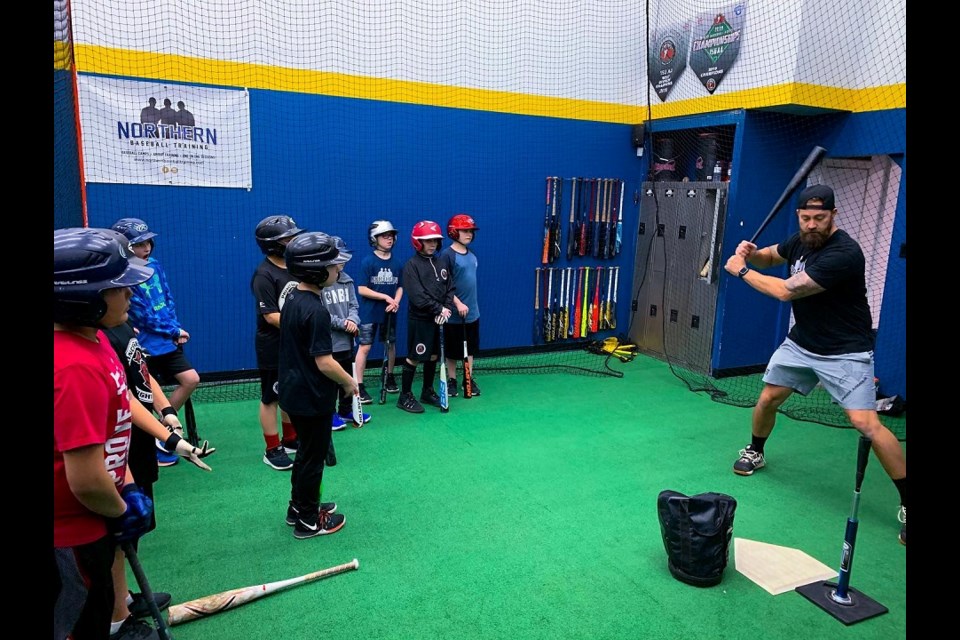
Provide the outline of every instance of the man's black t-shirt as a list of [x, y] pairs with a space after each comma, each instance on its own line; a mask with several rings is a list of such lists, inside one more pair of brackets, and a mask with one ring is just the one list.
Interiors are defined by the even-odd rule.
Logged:
[[803, 271], [826, 291], [792, 301], [795, 323], [787, 336], [804, 349], [820, 355], [834, 355], [872, 351], [875, 343], [870, 310], [866, 296], [865, 275], [865, 258], [859, 245], [843, 229], [838, 229], [827, 240], [823, 247], [812, 252], [800, 242], [799, 232], [777, 246], [777, 253], [788, 262], [790, 276]]

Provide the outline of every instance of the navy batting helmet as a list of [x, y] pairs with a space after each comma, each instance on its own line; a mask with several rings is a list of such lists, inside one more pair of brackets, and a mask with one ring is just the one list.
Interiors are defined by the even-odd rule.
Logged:
[[334, 264], [339, 254], [334, 238], [322, 232], [306, 232], [298, 235], [286, 245], [284, 254], [288, 272], [292, 277], [308, 284], [321, 285], [329, 278], [329, 271], [327, 267]]
[[121, 233], [126, 237], [131, 245], [142, 243], [152, 239], [158, 235], [150, 230], [148, 226], [142, 219], [136, 218], [121, 218], [112, 225], [111, 229]]
[[285, 245], [279, 241], [305, 232], [299, 228], [291, 217], [284, 215], [274, 215], [263, 219], [258, 223], [255, 233], [257, 243], [264, 255], [284, 256]]
[[333, 264], [344, 264], [352, 259], [352, 253], [340, 236], [331, 236], [338, 251], [338, 256], [333, 260]]
[[135, 286], [149, 279], [154, 273], [153, 268], [146, 266], [146, 262], [135, 257], [125, 236], [112, 230], [92, 228], [69, 228], [54, 230], [54, 263], [53, 276], [54, 322], [87, 326], [97, 326], [108, 309], [101, 292], [109, 289]]

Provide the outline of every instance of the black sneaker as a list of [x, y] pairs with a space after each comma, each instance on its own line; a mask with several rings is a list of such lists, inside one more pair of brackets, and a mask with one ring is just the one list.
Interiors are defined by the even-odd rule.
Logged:
[[391, 394], [399, 393], [400, 389], [396, 381], [394, 374], [391, 373], [387, 375], [387, 379], [385, 387], [386, 391]]
[[303, 518], [298, 518], [295, 524], [294, 531], [294, 537], [297, 539], [306, 539], [320, 535], [324, 535], [334, 533], [340, 530], [345, 524], [345, 517], [343, 514], [331, 513], [321, 511], [313, 522], [305, 522]]
[[117, 632], [109, 634], [109, 640], [159, 640], [159, 636], [157, 630], [145, 622], [136, 618], [136, 617], [130, 614], [123, 622]]
[[[480, 389], [476, 382], [476, 378], [471, 378], [471, 397], [480, 395]], [[463, 387], [466, 388], [466, 381], [464, 381]]]
[[447, 383], [447, 389], [448, 397], [457, 397], [459, 394], [457, 383], [457, 380], [454, 378], [448, 378]]
[[372, 403], [372, 398], [367, 391], [365, 387], [364, 383], [359, 383], [359, 390], [360, 402], [363, 404], [367, 404]]
[[740, 457], [735, 463], [733, 469], [735, 474], [748, 476], [765, 466], [765, 460], [762, 452], [755, 451], [751, 445], [748, 445], [740, 451]]
[[906, 507], [901, 505], [898, 514], [898, 519], [902, 526], [900, 530], [899, 536], [899, 540], [901, 544], [906, 545]]
[[292, 468], [293, 463], [282, 445], [271, 449], [267, 449], [263, 457], [263, 462], [268, 465], [277, 470], [288, 470]]
[[[295, 526], [299, 515], [299, 511], [292, 503], [288, 505], [288, 509], [286, 517], [286, 524], [290, 526]], [[336, 512], [337, 506], [335, 502], [324, 502], [320, 504], [320, 511], [324, 511], [331, 514]]]
[[411, 392], [405, 392], [400, 395], [397, 402], [398, 407], [406, 411], [413, 413], [423, 413], [425, 408], [418, 402]]
[[438, 407], [441, 407], [441, 401], [439, 395], [431, 388], [429, 389], [425, 389], [421, 392], [420, 399], [421, 403], [427, 404]]
[[[146, 618], [152, 615], [148, 601], [143, 594], [130, 592], [132, 602], [128, 607], [131, 614], [137, 618]], [[154, 601], [160, 611], [164, 610], [170, 605], [171, 597], [170, 593], [152, 591]]]
[[295, 456], [299, 448], [299, 439], [290, 441], [286, 441], [286, 440], [281, 443], [285, 453], [291, 456]]

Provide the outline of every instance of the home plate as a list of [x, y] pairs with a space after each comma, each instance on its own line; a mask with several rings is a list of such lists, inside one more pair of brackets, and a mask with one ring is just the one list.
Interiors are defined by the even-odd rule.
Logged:
[[774, 596], [810, 583], [837, 578], [838, 572], [808, 555], [800, 550], [741, 538], [734, 538], [735, 569]]

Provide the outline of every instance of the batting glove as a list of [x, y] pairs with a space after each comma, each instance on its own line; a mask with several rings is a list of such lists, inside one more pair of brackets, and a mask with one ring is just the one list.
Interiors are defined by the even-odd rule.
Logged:
[[175, 410], [171, 407], [167, 407], [162, 412], [162, 417], [161, 421], [171, 433], [176, 433], [182, 437], [183, 435], [183, 428], [181, 422], [180, 422]]
[[126, 511], [121, 516], [107, 519], [108, 527], [118, 542], [130, 542], [138, 539], [147, 532], [152, 522], [153, 508], [153, 501], [135, 484], [131, 483], [124, 486], [120, 494], [127, 506]]
[[195, 447], [175, 433], [171, 433], [170, 437], [166, 441], [164, 446], [168, 450], [176, 453], [199, 468], [206, 471], [213, 471], [210, 467], [201, 460], [217, 451], [215, 447], [210, 447], [208, 441], [204, 441], [201, 447]]

